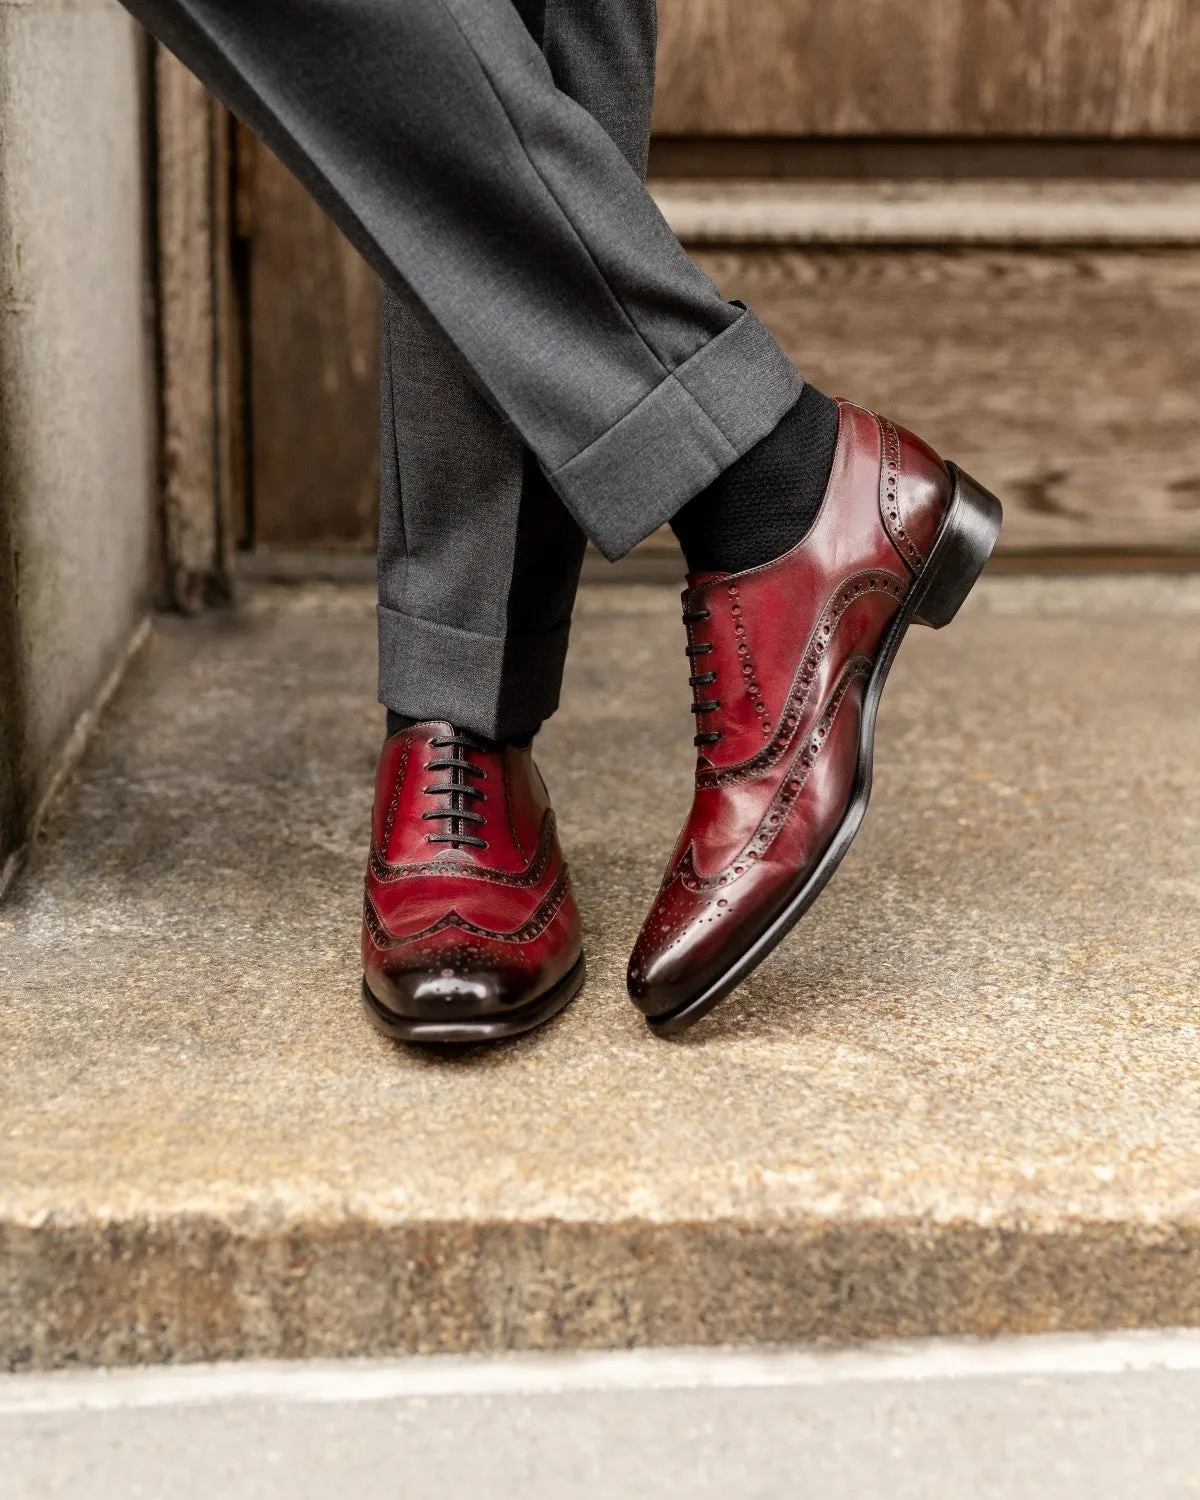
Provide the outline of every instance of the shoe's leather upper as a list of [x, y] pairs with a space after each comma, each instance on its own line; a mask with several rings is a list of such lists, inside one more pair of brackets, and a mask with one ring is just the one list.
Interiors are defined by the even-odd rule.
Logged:
[[683, 597], [699, 748], [692, 808], [629, 963], [630, 994], [649, 1015], [665, 1014], [696, 998], [746, 951], [800, 888], [832, 840], [851, 800], [856, 777], [864, 691], [890, 624], [936, 538], [949, 503], [952, 481], [940, 459], [914, 435], [860, 408], [842, 401], [833, 470], [820, 512], [803, 541], [772, 563], [737, 574], [691, 574]]
[[362, 952], [367, 985], [382, 1008], [411, 1020], [493, 1019], [539, 999], [573, 969], [582, 953], [579, 918], [548, 795], [529, 748], [487, 746], [443, 723], [423, 723], [387, 739], [378, 764], [365, 895]]

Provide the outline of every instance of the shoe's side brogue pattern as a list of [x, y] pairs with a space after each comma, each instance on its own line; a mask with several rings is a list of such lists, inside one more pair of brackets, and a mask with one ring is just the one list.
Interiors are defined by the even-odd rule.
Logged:
[[778, 835], [785, 830], [792, 806], [801, 794], [828, 738], [847, 694], [856, 682], [869, 676], [871, 664], [865, 657], [853, 657], [847, 664], [819, 719], [806, 740], [789, 764], [751, 839], [724, 868], [709, 875], [701, 875], [695, 864], [694, 845], [690, 844], [678, 865], [678, 877], [687, 889], [698, 892], [732, 885], [760, 860], [768, 855]]
[[364, 998], [373, 1021], [390, 1034], [414, 1041], [473, 1041], [514, 1034], [545, 1019], [568, 1002], [583, 980], [580, 922], [549, 799], [529, 749], [495, 746], [438, 723], [415, 725], [386, 741], [378, 769], [364, 901], [363, 937]]
[[925, 559], [906, 527], [901, 511], [901, 499], [902, 445], [898, 429], [890, 420], [879, 418], [882, 440], [882, 453], [879, 488], [880, 511], [886, 529], [897, 550], [915, 573], [924, 566]]
[[698, 752], [693, 805], [629, 963], [630, 996], [662, 1031], [679, 1030], [707, 1009], [773, 946], [823, 885], [856, 831], [869, 791], [875, 712], [882, 685], [904, 631], [914, 618], [940, 625], [950, 618], [985, 562], [999, 528], [999, 507], [993, 498], [950, 469], [912, 433], [842, 401], [833, 469], [824, 501], [810, 531], [796, 547], [772, 563], [734, 575], [704, 574], [691, 576], [683, 597]]
[[707, 765], [699, 766], [696, 774], [697, 786], [716, 787], [747, 780], [769, 769], [784, 756], [795, 740], [825, 652], [843, 614], [854, 601], [877, 592], [897, 601], [902, 600], [908, 586], [907, 580], [882, 569], [872, 569], [856, 575], [844, 583], [826, 606], [811, 635], [784, 706], [781, 720], [771, 742], [758, 754], [729, 768], [720, 769]]

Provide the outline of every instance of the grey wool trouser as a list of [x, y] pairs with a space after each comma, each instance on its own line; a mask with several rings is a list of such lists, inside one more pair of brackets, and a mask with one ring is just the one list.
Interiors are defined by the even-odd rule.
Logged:
[[585, 536], [615, 559], [652, 532], [774, 427], [800, 395], [803, 381], [753, 313], [726, 301], [678, 244], [643, 185], [653, 90], [656, 0], [123, 0], [128, 8], [278, 154], [381, 276], [384, 284], [380, 570], [380, 700], [411, 718], [443, 718], [491, 737], [524, 733], [555, 710]]

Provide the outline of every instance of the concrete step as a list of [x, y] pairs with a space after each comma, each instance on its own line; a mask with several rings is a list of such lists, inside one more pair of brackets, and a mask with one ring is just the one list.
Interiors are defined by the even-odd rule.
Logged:
[[623, 963], [688, 800], [691, 732], [676, 597], [662, 587], [593, 587], [582, 593], [564, 707], [539, 742], [585, 914], [591, 978], [578, 1003], [540, 1034], [452, 1059], [393, 1046], [367, 1028], [356, 1000], [359, 887], [381, 714], [373, 701], [373, 598], [364, 586], [256, 586], [233, 615], [158, 625], [0, 917], [0, 1356], [7, 1365], [767, 1342], [1200, 1324], [1200, 579], [987, 580], [950, 631], [910, 636], [884, 704], [873, 812], [849, 859], [812, 916], [738, 994], [680, 1043], [655, 1040], [623, 997]]

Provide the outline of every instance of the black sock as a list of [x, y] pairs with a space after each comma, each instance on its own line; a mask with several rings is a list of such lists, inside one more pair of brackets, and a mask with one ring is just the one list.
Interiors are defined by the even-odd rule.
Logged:
[[[399, 714], [388, 708], [387, 713], [386, 737], [390, 737], [423, 721]], [[472, 737], [485, 745], [500, 744], [511, 744], [519, 748], [528, 748], [540, 727], [540, 723], [535, 729], [523, 735], [509, 737], [501, 741], [491, 741], [482, 736], [471, 733]]]
[[771, 561], [794, 547], [808, 531], [821, 505], [831, 474], [839, 422], [837, 403], [807, 384], [795, 406], [785, 415], [775, 429], [676, 514], [670, 522], [686, 557], [689, 572], [738, 572]]

